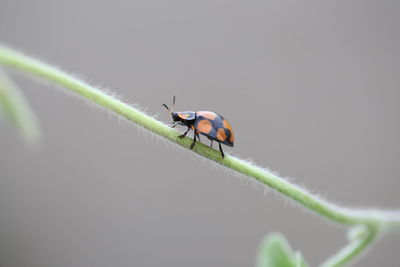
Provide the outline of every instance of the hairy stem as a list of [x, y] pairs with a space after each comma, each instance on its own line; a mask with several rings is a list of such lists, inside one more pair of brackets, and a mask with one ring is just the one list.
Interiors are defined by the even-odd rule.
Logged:
[[368, 227], [363, 231], [362, 236], [351, 241], [348, 245], [341, 249], [338, 253], [334, 255], [322, 264], [321, 267], [338, 267], [343, 266], [351, 260], [363, 252], [365, 252], [366, 248], [371, 245], [378, 235], [378, 229], [375, 227]]
[[[396, 211], [391, 211], [343, 208], [320, 198], [314, 195], [302, 188], [293, 184], [273, 173], [267, 170], [233, 156], [227, 155], [223, 160], [219, 152], [205, 145], [198, 143], [193, 149], [194, 152], [242, 174], [255, 179], [288, 197], [305, 207], [330, 220], [339, 223], [349, 225], [364, 225], [375, 227], [378, 225], [387, 227], [400, 226], [400, 212]], [[192, 140], [188, 138], [178, 139], [179, 132], [139, 110], [88, 84], [56, 68], [11, 49], [0, 46], [0, 65], [2, 65], [13, 68], [34, 76], [39, 77], [54, 84], [59, 85], [141, 126], [183, 147], [189, 149]], [[350, 253], [348, 258], [354, 257], [357, 253]], [[363, 246], [358, 246], [361, 251], [368, 243]]]

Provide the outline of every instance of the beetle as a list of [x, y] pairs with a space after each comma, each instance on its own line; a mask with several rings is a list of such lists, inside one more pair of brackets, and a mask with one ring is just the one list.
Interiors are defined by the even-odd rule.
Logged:
[[218, 142], [219, 146], [219, 150], [221, 154], [222, 158], [224, 158], [224, 153], [221, 144], [223, 144], [232, 147], [234, 146], [234, 136], [232, 128], [229, 122], [220, 115], [216, 113], [209, 111], [198, 111], [196, 112], [192, 111], [174, 112], [175, 102], [175, 97], [174, 95], [172, 109], [170, 110], [168, 106], [165, 104], [162, 105], [170, 112], [173, 120], [173, 124], [171, 127], [173, 128], [177, 125], [188, 126], [187, 130], [182, 134], [177, 137], [184, 138], [190, 130], [194, 130], [193, 141], [189, 149], [193, 149], [197, 138], [200, 142], [200, 138], [199, 134], [205, 135], [211, 142], [211, 148], [214, 141]]

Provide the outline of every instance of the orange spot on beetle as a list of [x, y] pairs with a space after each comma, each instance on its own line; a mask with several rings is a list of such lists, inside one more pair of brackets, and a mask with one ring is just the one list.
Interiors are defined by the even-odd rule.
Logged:
[[232, 131], [231, 130], [231, 135], [229, 140], [233, 145], [234, 141], [234, 135]]
[[225, 128], [229, 130], [231, 134], [229, 140], [229, 142], [233, 144], [234, 142], [234, 136], [232, 128], [230, 124], [227, 120], [224, 119], [223, 122], [224, 129]]
[[188, 113], [178, 113], [178, 116], [182, 119], [186, 119], [191, 115]]
[[222, 128], [218, 128], [217, 133], [217, 139], [222, 142], [224, 142], [225, 141], [227, 137], [224, 129]]
[[232, 128], [228, 121], [225, 119], [224, 118], [223, 123], [224, 128], [225, 128], [231, 131], [232, 133]]
[[196, 113], [198, 116], [202, 116], [210, 120], [214, 120], [217, 116], [218, 115], [213, 112], [205, 111], [200, 111]]
[[202, 133], [209, 133], [212, 129], [212, 125], [210, 121], [204, 119], [200, 121], [199, 121], [196, 126], [197, 130]]

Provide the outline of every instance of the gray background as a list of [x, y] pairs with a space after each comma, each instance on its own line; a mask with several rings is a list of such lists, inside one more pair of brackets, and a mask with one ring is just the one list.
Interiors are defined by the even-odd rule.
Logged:
[[[359, 207], [400, 208], [399, 185], [400, 162], [399, 85], [400, 1], [30, 1], [0, 0], [0, 40], [5, 43], [65, 69], [98, 85], [111, 88], [129, 102], [140, 104], [167, 123], [171, 119], [160, 104], [170, 104], [172, 95], [177, 94], [177, 108], [183, 110], [211, 110], [223, 114], [233, 125], [236, 137], [235, 147], [226, 151], [269, 167], [333, 201]], [[36, 148], [26, 146], [11, 127], [0, 122], [0, 266], [253, 266], [258, 244], [266, 233], [277, 231], [284, 233], [294, 248], [301, 250], [309, 262], [316, 265], [338, 250], [346, 242], [344, 228], [320, 219], [269, 191], [265, 195], [260, 188], [198, 161], [196, 157], [139, 131], [134, 127], [51, 87], [17, 75], [17, 81], [29, 99], [43, 126], [44, 138], [42, 145]], [[395, 234], [378, 242], [368, 256], [357, 262], [356, 266], [398, 266], [400, 235]]]

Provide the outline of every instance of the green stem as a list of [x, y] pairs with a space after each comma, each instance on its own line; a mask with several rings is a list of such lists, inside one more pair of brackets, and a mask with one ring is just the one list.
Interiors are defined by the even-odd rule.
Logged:
[[[287, 196], [303, 206], [328, 219], [342, 224], [351, 225], [357, 225], [361, 224], [374, 226], [378, 225], [393, 226], [400, 226], [400, 212], [396, 211], [390, 212], [390, 211], [359, 209], [347, 209], [328, 202], [322, 199], [302, 188], [291, 183], [266, 169], [262, 168], [233, 156], [226, 155], [225, 159], [222, 159], [219, 152], [205, 145], [199, 143], [194, 147], [193, 151], [198, 154], [246, 176], [253, 178], [262, 183]], [[41, 78], [45, 80], [64, 87], [69, 90], [141, 126], [185, 148], [189, 149], [191, 142], [190, 138], [178, 139], [179, 132], [139, 110], [88, 84], [56, 68], [18, 52], [9, 48], [0, 46], [0, 65], [10, 67]]]
[[36, 117], [29, 106], [23, 94], [9, 76], [5, 73], [0, 66], [0, 110], [5, 116], [19, 131], [24, 140], [28, 143], [32, 144], [36, 143], [40, 140], [41, 134], [40, 128]]
[[366, 248], [371, 245], [378, 235], [378, 229], [375, 227], [369, 227], [363, 231], [362, 236], [351, 241], [347, 246], [343, 248], [336, 254], [323, 263], [320, 267], [338, 267], [343, 266], [350, 261], [363, 252], [365, 252]]

